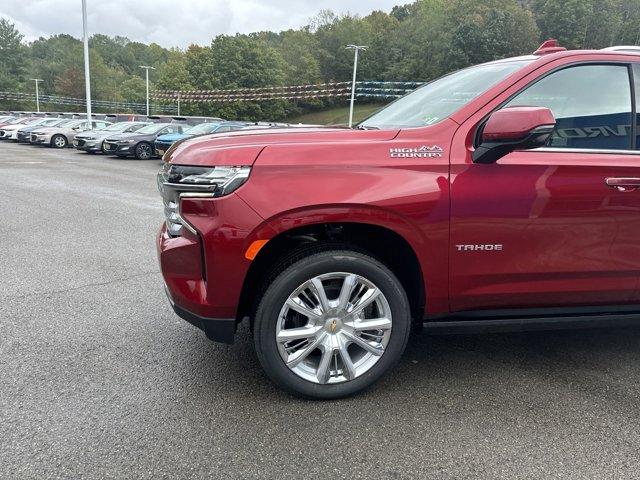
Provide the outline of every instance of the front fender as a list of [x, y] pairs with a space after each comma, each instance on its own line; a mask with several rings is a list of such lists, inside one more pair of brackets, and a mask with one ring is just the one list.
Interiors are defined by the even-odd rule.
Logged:
[[288, 165], [254, 165], [249, 183], [236, 192], [265, 222], [273, 236], [292, 229], [320, 223], [357, 223], [373, 225], [391, 230], [402, 237], [414, 251], [424, 276], [424, 285], [427, 296], [427, 313], [434, 314], [448, 311], [448, 239], [449, 209], [448, 164], [443, 162], [438, 165], [366, 166], [324, 165], [320, 166]]

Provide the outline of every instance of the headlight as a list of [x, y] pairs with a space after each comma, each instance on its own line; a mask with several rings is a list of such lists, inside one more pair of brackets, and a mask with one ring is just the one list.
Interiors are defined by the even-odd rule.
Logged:
[[96, 140], [96, 137], [77, 137], [84, 140]]
[[180, 235], [183, 226], [193, 230], [182, 218], [179, 211], [180, 197], [218, 197], [230, 194], [242, 185], [248, 178], [251, 168], [242, 166], [234, 166], [202, 167], [175, 165], [166, 163], [157, 176], [158, 188], [163, 198], [167, 227], [170, 235]]

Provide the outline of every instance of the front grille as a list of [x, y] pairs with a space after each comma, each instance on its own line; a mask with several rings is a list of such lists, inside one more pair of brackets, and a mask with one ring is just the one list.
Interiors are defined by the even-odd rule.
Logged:
[[76, 142], [77, 146], [84, 146], [86, 142], [85, 140], [80, 139], [76, 139]]
[[107, 151], [113, 151], [117, 150], [117, 144], [110, 142], [105, 141], [103, 144], [104, 146], [104, 150]]

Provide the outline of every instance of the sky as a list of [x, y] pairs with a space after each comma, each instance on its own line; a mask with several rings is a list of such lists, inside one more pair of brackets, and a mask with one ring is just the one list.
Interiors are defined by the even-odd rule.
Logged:
[[[148, 43], [155, 42], [164, 47], [177, 47], [184, 48], [193, 43], [203, 45], [209, 45], [212, 38], [219, 34], [247, 33], [264, 30], [279, 31], [303, 26], [322, 9], [330, 9], [337, 13], [348, 13], [366, 15], [374, 10], [390, 11], [395, 4], [411, 3], [409, 0], [94, 0], [87, 0], [89, 34], [98, 33], [125, 36], [132, 40]], [[0, 0], [0, 17], [9, 18], [24, 35], [27, 41], [59, 33], [67, 33], [79, 38], [82, 34], [81, 0]]]

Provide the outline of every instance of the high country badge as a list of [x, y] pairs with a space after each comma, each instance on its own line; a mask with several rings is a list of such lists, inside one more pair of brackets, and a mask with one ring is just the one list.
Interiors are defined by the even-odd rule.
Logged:
[[443, 149], [437, 145], [430, 146], [424, 145], [423, 146], [414, 148], [408, 148], [404, 147], [398, 148], [390, 148], [389, 153], [391, 158], [439, 158], [443, 157]]

